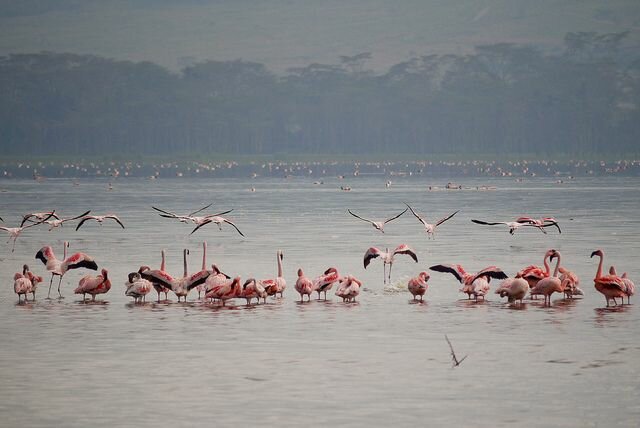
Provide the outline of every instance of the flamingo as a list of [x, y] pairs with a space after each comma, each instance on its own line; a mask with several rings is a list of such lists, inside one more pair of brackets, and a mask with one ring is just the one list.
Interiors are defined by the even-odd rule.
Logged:
[[103, 221], [106, 219], [111, 219], [115, 221], [124, 229], [125, 227], [121, 221], [116, 215], [112, 214], [109, 214], [105, 215], [98, 215], [100, 216], [90, 215], [84, 216], [80, 222], [78, 224], [75, 230], [77, 231], [86, 221], [90, 220], [94, 220], [98, 222], [98, 224], [102, 225]]
[[551, 250], [553, 251], [549, 258], [550, 261], [557, 257], [557, 263], [552, 275], [546, 278], [541, 279], [531, 290], [531, 294], [544, 295], [545, 299], [545, 305], [551, 306], [551, 296], [554, 292], [563, 293], [564, 291], [563, 283], [558, 276], [559, 269], [561, 261], [561, 256], [559, 252], [555, 250]]
[[210, 207], [212, 203], [208, 205], [195, 211], [188, 214], [183, 215], [179, 215], [171, 212], [160, 209], [156, 207], [152, 206], [153, 209], [162, 213], [166, 215], [159, 214], [163, 217], [172, 218], [177, 218], [180, 222], [187, 223], [192, 220], [194, 215]]
[[367, 222], [371, 224], [375, 229], [380, 231], [380, 232], [384, 233], [384, 225], [396, 219], [404, 214], [408, 209], [409, 208], [407, 208], [399, 214], [393, 217], [391, 217], [383, 221], [375, 221], [364, 218], [352, 212], [352, 211], [348, 209], [349, 214], [357, 218]]
[[[202, 227], [210, 223], [218, 224], [219, 230], [222, 230], [222, 223], [228, 224], [235, 228], [238, 233], [242, 236], [245, 237], [245, 236], [234, 223], [227, 219], [219, 215], [212, 215], [214, 216], [209, 216], [204, 219], [200, 224], [198, 224], [190, 234], [192, 234]], [[230, 212], [229, 210], [223, 214]]]
[[[620, 277], [622, 279], [625, 286], [625, 293], [627, 297], [628, 301], [628, 304], [630, 304], [630, 297], [631, 295], [635, 294], [635, 286], [634, 282], [630, 279], [628, 278], [627, 273], [628, 272], [624, 272]], [[614, 266], [611, 266], [609, 271], [610, 275], [618, 276], [617, 275], [616, 270]]]
[[389, 270], [388, 279], [391, 284], [391, 269], [396, 255], [398, 254], [409, 255], [417, 264], [418, 260], [416, 253], [406, 244], [401, 244], [391, 253], [389, 253], [388, 247], [384, 252], [375, 247], [371, 247], [365, 252], [364, 259], [364, 268], [366, 269], [372, 259], [380, 257], [383, 262], [383, 267], [384, 283], [386, 284], [387, 279], [386, 270], [386, 265], [389, 264]]
[[69, 245], [67, 241], [64, 242], [64, 255], [62, 260], [57, 259], [51, 246], [42, 247], [37, 253], [35, 258], [41, 260], [46, 267], [47, 271], [52, 272], [47, 299], [50, 299], [50, 293], [53, 277], [56, 275], [60, 276], [58, 287], [59, 298], [63, 298], [60, 291], [61, 282], [65, 273], [70, 269], [85, 268], [93, 270], [97, 270], [99, 268], [93, 258], [82, 252], [75, 253], [67, 258], [66, 255], [66, 249]]
[[[8, 233], [9, 237], [7, 243], [11, 242], [13, 239], [12, 252], [14, 252], [15, 248], [16, 241], [23, 231], [31, 227], [39, 225], [50, 218], [54, 215], [55, 211], [48, 213], [48, 217], [44, 217], [44, 219], [37, 222], [26, 225], [26, 226], [22, 225], [18, 227], [8, 228], [10, 227], [0, 226], [0, 230], [3, 230]], [[39, 214], [46, 214], [44, 213], [35, 213], [32, 215]]]
[[[222, 301], [222, 305], [225, 306], [226, 300], [232, 299], [241, 295], [242, 287], [240, 284], [241, 279], [239, 276], [228, 280], [224, 274], [220, 273], [215, 276], [215, 280], [210, 283], [207, 283], [207, 293], [205, 294], [205, 298], [210, 299], [218, 299]], [[214, 273], [216, 270], [214, 265], [214, 267]]]
[[23, 267], [22, 273], [18, 272], [14, 274], [14, 291], [18, 296], [20, 304], [21, 300], [21, 295], [24, 295], [24, 301], [27, 302], [27, 293], [32, 292], [32, 283], [27, 274], [28, 270], [28, 265], [24, 264]]
[[[44, 223], [50, 226], [49, 231], [51, 231], [55, 228], [60, 227], [62, 227], [65, 222], [75, 220], [82, 217], [86, 216], [92, 211], [90, 210], [82, 214], [74, 217], [67, 218], [63, 218], [61, 219], [56, 217], [54, 220], [43, 220], [42, 223]], [[32, 222], [34, 221], [30, 219], [26, 219], [26, 221], [28, 221]]]
[[55, 214], [55, 210], [54, 210], [49, 212], [45, 212], [29, 213], [24, 215], [22, 221], [20, 225], [20, 227], [24, 226], [25, 223], [33, 217], [37, 220], [36, 223], [41, 223], [47, 220], [52, 217], [56, 219], [60, 218]]
[[420, 301], [423, 301], [423, 297], [426, 292], [428, 288], [428, 281], [430, 277], [429, 273], [423, 271], [419, 273], [417, 277], [414, 277], [409, 280], [407, 285], [410, 292], [413, 296], [414, 301], [417, 301], [416, 296], [420, 295]]
[[[206, 259], [207, 245], [206, 241], [203, 241], [203, 252], [202, 267], [200, 272], [204, 272], [207, 271], [206, 266]], [[204, 284], [200, 284], [195, 288], [198, 292], [198, 299], [199, 301], [201, 297], [201, 293], [205, 291], [205, 286]]]
[[35, 302], [35, 296], [37, 288], [37, 285], [42, 282], [43, 282], [43, 277], [41, 276], [36, 275], [30, 271], [28, 269], [27, 271], [27, 275], [32, 284], [31, 292], [32, 294], [32, 298]]
[[529, 223], [521, 223], [516, 221], [504, 222], [488, 222], [474, 219], [470, 220], [474, 223], [482, 225], [499, 225], [503, 224], [509, 227], [509, 232], [512, 236], [515, 232], [515, 231], [521, 227], [535, 227], [545, 234], [547, 233], [543, 228], [544, 226], [539, 226]]
[[156, 210], [161, 212], [160, 216], [166, 218], [173, 218], [178, 220], [183, 223], [191, 223], [195, 224], [199, 226], [207, 222], [208, 219], [219, 216], [227, 214], [233, 211], [233, 209], [218, 213], [214, 214], [210, 214], [205, 216], [181, 215], [177, 215], [168, 211], [164, 211], [155, 207], [151, 207]]
[[435, 238], [435, 233], [436, 227], [450, 219], [460, 211], [458, 210], [447, 216], [442, 218], [433, 224], [428, 223], [424, 218], [420, 216], [407, 204], [406, 204], [408, 208], [412, 213], [420, 222], [424, 227], [425, 232], [429, 238]]
[[547, 227], [554, 226], [558, 229], [559, 233], [562, 233], [558, 223], [554, 218], [550, 217], [546, 217], [539, 219], [534, 219], [530, 217], [523, 216], [516, 219], [517, 222], [523, 224], [529, 224], [541, 229]]
[[338, 287], [336, 291], [336, 295], [342, 298], [344, 302], [356, 302], [356, 298], [359, 294], [362, 282], [350, 274], [340, 279]]
[[468, 295], [469, 300], [473, 294], [477, 302], [479, 296], [484, 298], [489, 290], [489, 281], [491, 278], [498, 279], [506, 279], [507, 275], [502, 270], [495, 266], [490, 266], [474, 274], [467, 273], [461, 265], [443, 264], [432, 266], [428, 269], [440, 272], [452, 273], [463, 286], [460, 291]]
[[135, 303], [145, 300], [146, 296], [151, 290], [153, 287], [153, 283], [150, 281], [142, 278], [141, 272], [151, 269], [147, 266], [141, 266], [138, 272], [133, 272], [128, 275], [128, 282], [125, 283], [126, 288], [125, 293], [126, 296], [133, 297]]
[[265, 289], [269, 296], [273, 296], [280, 292], [280, 297], [283, 297], [283, 292], [286, 287], [286, 281], [283, 275], [283, 269], [282, 265], [283, 257], [283, 253], [281, 250], [277, 250], [277, 277], [274, 279], [266, 279], [259, 281]]
[[258, 303], [261, 297], [266, 304], [267, 293], [264, 288], [255, 278], [251, 278], [246, 280], [238, 297], [246, 299], [247, 305], [251, 305], [251, 300], [255, 297]]
[[564, 291], [565, 297], [570, 299], [577, 295], [583, 295], [583, 291], [579, 287], [579, 280], [578, 276], [574, 273], [568, 270], [561, 266], [559, 269], [560, 274], [560, 278]]
[[111, 289], [111, 283], [108, 277], [108, 270], [103, 268], [100, 275], [94, 276], [88, 275], [81, 278], [77, 287], [74, 291], [75, 294], [83, 294], [83, 301], [85, 301], [85, 295], [89, 293], [92, 297], [92, 301], [95, 301], [95, 296], [98, 294], [105, 294]]
[[529, 284], [525, 279], [518, 277], [514, 278], [508, 278], [504, 280], [499, 284], [498, 289], [494, 292], [502, 298], [507, 297], [509, 303], [520, 301], [520, 305], [523, 305], [523, 300], [527, 293], [530, 289]]
[[297, 272], [298, 276], [295, 286], [296, 291], [300, 294], [301, 298], [301, 304], [304, 300], [303, 296], [306, 294], [308, 297], [309, 302], [310, 300], [310, 296], [313, 290], [313, 284], [311, 280], [305, 276], [303, 271], [300, 267]]
[[178, 297], [178, 303], [182, 297], [186, 303], [188, 292], [198, 285], [204, 283], [210, 274], [210, 272], [206, 270], [198, 272], [192, 275], [188, 276], [187, 256], [189, 253], [189, 249], [183, 249], [183, 256], [184, 270], [182, 278], [173, 278], [164, 271], [150, 270], [141, 272], [142, 277], [152, 282], [159, 282], [164, 286], [172, 290], [177, 297]]
[[555, 250], [551, 249], [546, 252], [544, 256], [543, 261], [544, 268], [538, 267], [540, 266], [530, 265], [517, 272], [515, 276], [517, 278], [522, 278], [526, 280], [532, 290], [538, 282], [542, 279], [548, 277], [550, 274], [550, 268], [547, 260]]
[[326, 294], [332, 287], [335, 282], [339, 280], [339, 275], [337, 269], [334, 267], [329, 267], [324, 273], [313, 280], [313, 288], [318, 294], [318, 300], [320, 300], [320, 293], [324, 291], [324, 297], [326, 301]]
[[229, 276], [221, 272], [217, 266], [213, 263], [211, 273], [205, 282], [205, 299], [217, 299], [215, 295], [220, 287], [226, 284], [227, 280], [231, 279]]
[[609, 302], [612, 298], [615, 306], [617, 305], [616, 298], [619, 297], [622, 299], [626, 296], [625, 292], [626, 288], [623, 279], [615, 275], [602, 276], [602, 269], [604, 253], [599, 249], [592, 252], [591, 257], [598, 256], [600, 260], [594, 280], [594, 288], [605, 296], [607, 307], [609, 307]]

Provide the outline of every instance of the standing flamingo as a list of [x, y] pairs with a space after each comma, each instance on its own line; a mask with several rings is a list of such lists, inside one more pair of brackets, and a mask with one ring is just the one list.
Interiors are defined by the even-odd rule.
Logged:
[[344, 302], [356, 302], [355, 298], [359, 295], [360, 287], [362, 286], [362, 282], [350, 274], [340, 279], [338, 287], [336, 291], [336, 295], [342, 298]]
[[28, 269], [27, 271], [27, 275], [32, 284], [31, 290], [32, 296], [32, 298], [35, 302], [35, 296], [38, 284], [42, 282], [43, 282], [43, 277], [41, 276], [36, 275], [30, 271]]
[[523, 300], [530, 288], [528, 283], [525, 279], [517, 277], [518, 278], [508, 278], [504, 280], [499, 284], [498, 289], [494, 292], [502, 298], [507, 297], [509, 303], [517, 302], [519, 300], [520, 305], [523, 305]]
[[592, 252], [591, 257], [598, 256], [600, 259], [594, 281], [594, 288], [605, 296], [607, 307], [609, 307], [609, 302], [612, 298], [615, 306], [617, 305], [616, 298], [620, 297], [622, 299], [626, 296], [625, 292], [626, 288], [623, 279], [615, 275], [602, 276], [602, 269], [604, 253], [599, 249]]
[[320, 293], [324, 291], [324, 298], [326, 301], [326, 294], [332, 287], [335, 282], [339, 280], [339, 275], [337, 269], [334, 267], [330, 267], [321, 275], [317, 277], [313, 280], [313, 288], [318, 294], [318, 300], [320, 300]]
[[311, 280], [305, 276], [303, 271], [300, 267], [297, 272], [298, 276], [295, 286], [296, 291], [300, 294], [301, 298], [301, 304], [304, 300], [303, 296], [306, 294], [308, 297], [309, 302], [310, 300], [310, 296], [313, 290], [313, 284]]
[[19, 304], [21, 301], [21, 296], [24, 295], [24, 301], [27, 302], [27, 293], [32, 292], [32, 283], [28, 277], [27, 274], [29, 267], [24, 263], [22, 273], [18, 272], [14, 274], [14, 291], [18, 296], [19, 300], [18, 301]]
[[551, 306], [551, 296], [554, 292], [563, 293], [564, 291], [563, 283], [558, 276], [561, 260], [561, 256], [559, 252], [553, 249], [549, 258], [550, 262], [555, 258], [557, 258], [557, 263], [552, 275], [546, 278], [541, 279], [531, 291], [531, 294], [542, 295], [545, 297], [545, 305]]
[[412, 213], [420, 222], [424, 227], [425, 232], [429, 238], [434, 238], [435, 240], [435, 235], [436, 227], [440, 225], [455, 216], [459, 211], [456, 211], [449, 215], [440, 219], [433, 224], [428, 223], [424, 218], [419, 215], [407, 204], [406, 204], [408, 208]]
[[205, 294], [205, 298], [210, 299], [217, 299], [221, 301], [223, 306], [225, 306], [227, 300], [240, 296], [242, 291], [242, 286], [240, 285], [241, 279], [239, 276], [232, 279], [228, 279], [222, 274], [217, 274], [215, 280], [213, 283], [207, 283], [207, 293]]
[[147, 266], [141, 266], [138, 272], [133, 272], [128, 275], [128, 282], [125, 283], [126, 288], [125, 293], [126, 296], [133, 297], [135, 303], [142, 302], [145, 300], [146, 296], [151, 290], [153, 286], [152, 282], [143, 278], [142, 277], [141, 272], [151, 269]]
[[95, 296], [98, 294], [105, 294], [111, 289], [111, 283], [108, 277], [108, 270], [103, 268], [100, 275], [94, 276], [88, 275], [81, 278], [77, 287], [74, 291], [75, 294], [83, 294], [83, 303], [85, 300], [85, 295], [89, 293], [92, 297], [92, 301], [95, 301]]
[[261, 297], [266, 304], [266, 298], [268, 295], [261, 283], [254, 278], [250, 278], [245, 281], [242, 287], [242, 289], [238, 297], [243, 298], [247, 301], [247, 305], [251, 305], [251, 301], [255, 296], [258, 305]]
[[354, 213], [350, 210], [348, 209], [349, 214], [350, 214], [355, 217], [371, 224], [375, 229], [380, 231], [380, 232], [384, 233], [384, 225], [398, 218], [404, 214], [408, 209], [409, 208], [407, 208], [399, 214], [395, 216], [389, 218], [383, 221], [375, 221], [364, 218]]
[[142, 277], [153, 282], [155, 281], [159, 282], [164, 286], [172, 290], [178, 298], [178, 303], [182, 297], [186, 303], [188, 292], [198, 285], [204, 283], [210, 274], [210, 271], [200, 271], [192, 275], [188, 276], [187, 256], [189, 253], [189, 249], [183, 249], [183, 263], [184, 269], [182, 278], [171, 278], [166, 272], [154, 270], [141, 272]]
[[490, 266], [474, 274], [467, 273], [461, 265], [443, 264], [431, 266], [429, 269], [440, 272], [452, 273], [463, 286], [460, 291], [468, 295], [469, 300], [472, 294], [477, 302], [479, 296], [484, 299], [489, 290], [489, 281], [491, 278], [498, 279], [506, 279], [507, 275], [502, 270], [495, 266]]
[[565, 298], [570, 299], [577, 295], [583, 295], [582, 291], [579, 287], [579, 279], [577, 275], [571, 271], [561, 266], [559, 269], [560, 275], [560, 279], [564, 290]]
[[[60, 291], [61, 282], [65, 273], [70, 269], [85, 268], [93, 270], [97, 270], [99, 268], [93, 258], [84, 253], [79, 252], [60, 260], [56, 258], [51, 246], [45, 246], [38, 251], [35, 258], [41, 260], [46, 267], [47, 271], [52, 272], [47, 299], [50, 299], [50, 293], [53, 277], [56, 275], [60, 276], [58, 287], [59, 298], [63, 298]], [[68, 246], [68, 242], [64, 241], [64, 254], [66, 257], [66, 249]]]
[[265, 279], [260, 281], [263, 286], [270, 297], [271, 296], [280, 293], [280, 297], [283, 297], [283, 292], [286, 287], [286, 281], [283, 275], [283, 268], [282, 264], [283, 258], [283, 253], [281, 250], [277, 250], [277, 277], [274, 279]]
[[423, 301], [423, 297], [426, 292], [428, 288], [428, 281], [430, 277], [429, 273], [423, 271], [419, 273], [417, 277], [414, 277], [409, 280], [407, 285], [410, 292], [413, 296], [413, 300], [416, 301], [416, 296], [420, 296], [420, 301]]
[[[624, 290], [628, 300], [628, 304], [630, 304], [630, 296], [631, 296], [635, 294], [635, 285], [633, 281], [627, 276], [627, 272], [624, 272], [620, 277], [622, 280], [625, 286], [625, 290]], [[609, 271], [610, 275], [618, 276], [617, 275], [616, 270], [614, 266], [611, 266]]]
[[409, 255], [417, 264], [418, 258], [414, 251], [406, 244], [400, 244], [391, 254], [387, 248], [384, 252], [375, 247], [371, 247], [365, 252], [364, 259], [364, 268], [366, 269], [372, 259], [380, 257], [383, 262], [383, 269], [384, 283], [387, 283], [386, 265], [389, 265], [388, 281], [391, 283], [391, 269], [396, 255], [398, 254]]
[[515, 276], [517, 278], [522, 278], [526, 280], [529, 285], [529, 289], [533, 289], [538, 282], [542, 279], [548, 277], [550, 274], [550, 267], [547, 260], [555, 250], [551, 249], [546, 252], [544, 256], [543, 261], [544, 268], [534, 265], [530, 265], [517, 272]]
[[218, 294], [218, 289], [228, 283], [226, 281], [231, 279], [229, 276], [221, 272], [217, 265], [213, 264], [211, 273], [205, 282], [205, 299], [217, 299], [216, 294]]

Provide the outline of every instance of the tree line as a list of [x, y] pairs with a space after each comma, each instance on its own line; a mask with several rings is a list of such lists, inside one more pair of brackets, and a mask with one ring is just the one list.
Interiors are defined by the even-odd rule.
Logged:
[[470, 54], [417, 56], [395, 65], [382, 75], [366, 68], [371, 53], [340, 57], [336, 64], [313, 64], [288, 70], [284, 75], [275, 75], [262, 64], [248, 61], [206, 61], [186, 67], [176, 74], [153, 63], [121, 61], [96, 56], [60, 53], [16, 54], [0, 57], [0, 145], [6, 155], [78, 155], [97, 156], [118, 153], [161, 156], [192, 156], [288, 154], [338, 155], [343, 154], [403, 154], [427, 156], [433, 154], [566, 154], [579, 156], [618, 153], [637, 154], [640, 137], [640, 56], [621, 47], [626, 33], [567, 33], [563, 51], [547, 54], [533, 46], [506, 43], [478, 46]]

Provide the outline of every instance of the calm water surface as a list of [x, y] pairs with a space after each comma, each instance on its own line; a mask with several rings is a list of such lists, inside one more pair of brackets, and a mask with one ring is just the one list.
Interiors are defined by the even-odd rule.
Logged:
[[[562, 184], [542, 177], [518, 183], [510, 179], [464, 179], [463, 186], [495, 185], [496, 190], [426, 191], [428, 185], [444, 185], [446, 181], [397, 180], [385, 189], [385, 177], [374, 176], [314, 185], [311, 179], [182, 180], [116, 180], [110, 192], [106, 180], [84, 180], [76, 187], [71, 180], [0, 181], [0, 215], [12, 226], [24, 212], [54, 209], [68, 217], [92, 208], [94, 214], [117, 213], [126, 225], [86, 223], [77, 233], [71, 225], [52, 231], [32, 228], [19, 238], [14, 254], [4, 243], [0, 248], [0, 326], [0, 414], [3, 426], [231, 426], [257, 424], [285, 426], [444, 425], [479, 426], [638, 426], [640, 415], [640, 314], [636, 305], [608, 309], [591, 282], [598, 264], [588, 256], [595, 248], [604, 248], [606, 265], [614, 264], [638, 282], [640, 179], [582, 179]], [[287, 287], [284, 299], [271, 300], [265, 305], [246, 307], [239, 301], [225, 309], [201, 304], [193, 292], [188, 303], [133, 304], [123, 295], [126, 274], [143, 264], [159, 267], [161, 248], [168, 250], [168, 271], [182, 275], [182, 248], [190, 248], [190, 271], [200, 270], [203, 239], [209, 243], [208, 265], [215, 261], [226, 273], [263, 278], [276, 276], [275, 250], [283, 249]], [[544, 251], [552, 247], [561, 251], [564, 265], [579, 274], [585, 298], [566, 302], [556, 295], [550, 309], [529, 300], [522, 309], [510, 307], [493, 295], [484, 303], [468, 303], [451, 275], [433, 272], [425, 304], [412, 304], [405, 285], [409, 277], [435, 263], [460, 263], [473, 272], [495, 263], [511, 275], [528, 264], [541, 264]], [[49, 276], [34, 255], [42, 245], [52, 245], [61, 256], [63, 240], [71, 241], [71, 251], [85, 251], [110, 271], [114, 288], [96, 304], [83, 304], [71, 292], [85, 271], [70, 271], [63, 279], [63, 300], [45, 301]], [[298, 266], [313, 277], [331, 265], [361, 278], [366, 286], [356, 304], [344, 304], [331, 293], [330, 301], [299, 304], [293, 286]], [[248, 237], [242, 238], [231, 227], [208, 226], [189, 237], [192, 227], [156, 216], [150, 205], [183, 213], [213, 202], [210, 213], [235, 208], [229, 216]], [[440, 227], [435, 240], [428, 240], [417, 220], [408, 214], [387, 225], [384, 235], [345, 213], [347, 208], [379, 220], [403, 210], [405, 200], [432, 221], [458, 209], [461, 213]], [[406, 242], [418, 252], [419, 264], [400, 256], [393, 267], [393, 286], [382, 285], [382, 264], [376, 260], [364, 271], [361, 260], [368, 246], [393, 247]], [[504, 228], [474, 225], [469, 219], [506, 220], [523, 214], [556, 217], [564, 233], [523, 229], [510, 236]], [[35, 303], [17, 305], [11, 277], [26, 262], [45, 279]], [[452, 369], [445, 334], [449, 336], [460, 356], [469, 355], [459, 368]], [[352, 186], [352, 192], [338, 191], [340, 184]]]

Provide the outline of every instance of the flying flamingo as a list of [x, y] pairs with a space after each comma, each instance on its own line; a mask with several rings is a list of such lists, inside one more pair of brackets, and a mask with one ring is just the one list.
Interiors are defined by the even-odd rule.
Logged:
[[25, 223], [33, 217], [37, 220], [36, 223], [41, 223], [47, 220], [52, 217], [56, 219], [60, 218], [55, 214], [55, 210], [48, 212], [29, 213], [24, 215], [20, 227], [24, 226]]
[[552, 275], [546, 278], [541, 279], [531, 291], [532, 294], [540, 295], [544, 295], [545, 299], [545, 305], [551, 306], [551, 295], [555, 292], [564, 293], [563, 283], [558, 276], [561, 260], [561, 256], [559, 252], [554, 249], [548, 260], [553, 261], [554, 258], [557, 258], [557, 263]]
[[320, 293], [324, 291], [324, 297], [326, 301], [326, 294], [332, 287], [335, 282], [339, 280], [339, 275], [337, 269], [334, 267], [330, 267], [321, 275], [313, 280], [313, 288], [318, 294], [318, 300], [320, 300]]
[[162, 213], [166, 215], [161, 215], [162, 217], [178, 219], [180, 222], [187, 223], [192, 221], [194, 215], [210, 207], [212, 204], [206, 206], [188, 214], [183, 215], [179, 215], [171, 212], [160, 209], [156, 207], [152, 206], [153, 209]]
[[[207, 220], [214, 217], [224, 215], [229, 213], [233, 211], [233, 209], [218, 213], [214, 214], [210, 214], [205, 216], [193, 216], [192, 214], [186, 215], [177, 215], [173, 213], [166, 211], [160, 209], [155, 207], [151, 207], [160, 212], [159, 216], [166, 218], [171, 218], [176, 219], [183, 223], [191, 223], [195, 224], [199, 226], [207, 223]], [[202, 210], [201, 208], [198, 212]]]
[[[242, 236], [245, 236], [234, 223], [227, 219], [219, 215], [215, 215], [213, 216], [209, 216], [204, 219], [201, 223], [197, 225], [191, 233], [192, 234], [202, 227], [208, 224], [212, 223], [217, 224], [220, 230], [222, 230], [222, 223], [228, 224], [235, 228], [238, 233]], [[228, 211], [222, 214], [230, 212]]]
[[474, 274], [467, 273], [461, 265], [443, 264], [431, 266], [429, 269], [440, 272], [452, 273], [463, 286], [460, 291], [468, 295], [469, 300], [472, 294], [477, 302], [479, 296], [484, 299], [489, 290], [489, 281], [491, 278], [498, 279], [506, 279], [507, 275], [502, 270], [495, 266], [490, 266]]
[[416, 296], [420, 296], [420, 301], [423, 301], [423, 297], [426, 292], [428, 288], [428, 281], [430, 277], [429, 273], [423, 271], [419, 273], [417, 277], [414, 277], [409, 280], [407, 285], [410, 292], [413, 296], [414, 301], [417, 301]]
[[371, 224], [375, 229], [380, 231], [380, 232], [384, 233], [384, 225], [396, 219], [404, 214], [408, 209], [409, 208], [407, 208], [399, 214], [393, 217], [387, 219], [383, 221], [375, 221], [364, 218], [354, 213], [350, 210], [348, 209], [349, 214], [357, 218], [367, 222]]
[[100, 275], [94, 276], [88, 275], [81, 278], [77, 287], [74, 291], [75, 294], [83, 294], [83, 303], [85, 300], [85, 295], [89, 293], [92, 297], [92, 301], [95, 301], [95, 296], [98, 294], [105, 294], [111, 289], [111, 283], [108, 277], [108, 270], [103, 268]]
[[517, 277], [518, 278], [508, 278], [504, 280], [499, 284], [498, 289], [494, 292], [502, 298], [507, 297], [509, 303], [517, 302], [519, 300], [521, 305], [523, 304], [523, 300], [527, 293], [530, 289], [529, 284], [525, 279]]
[[435, 238], [435, 233], [436, 227], [450, 219], [460, 211], [456, 211], [449, 215], [440, 219], [436, 223], [432, 224], [428, 223], [424, 218], [419, 215], [407, 204], [406, 204], [408, 208], [412, 213], [420, 222], [424, 227], [425, 232], [429, 238]]
[[310, 300], [310, 296], [313, 290], [313, 284], [311, 280], [305, 276], [303, 271], [300, 267], [297, 272], [298, 276], [295, 286], [296, 291], [300, 294], [301, 298], [301, 304], [304, 300], [303, 296], [306, 294], [308, 297], [309, 302]]
[[418, 260], [416, 253], [406, 244], [400, 244], [391, 254], [387, 248], [384, 252], [375, 247], [371, 247], [365, 252], [364, 259], [364, 268], [366, 269], [372, 259], [380, 257], [383, 262], [383, 268], [384, 282], [386, 285], [387, 278], [386, 269], [386, 265], [389, 265], [388, 281], [391, 283], [391, 269], [396, 255], [398, 254], [409, 255], [417, 264]]
[[336, 295], [342, 298], [344, 302], [356, 302], [356, 298], [359, 294], [362, 282], [350, 274], [340, 279], [338, 287], [336, 291]]
[[512, 236], [515, 232], [515, 231], [521, 227], [535, 227], [545, 234], [547, 232], [542, 228], [546, 226], [541, 227], [530, 223], [521, 223], [516, 221], [504, 222], [488, 222], [475, 219], [470, 220], [474, 223], [482, 225], [505, 225], [509, 227], [509, 232]]
[[622, 278], [615, 275], [602, 276], [602, 269], [604, 253], [599, 249], [592, 252], [591, 257], [598, 256], [600, 260], [594, 280], [594, 285], [596, 289], [605, 296], [607, 307], [609, 307], [609, 302], [612, 298], [615, 306], [617, 305], [616, 298], [620, 297], [622, 300], [626, 295], [625, 291], [626, 287]]
[[555, 226], [560, 233], [562, 233], [558, 223], [554, 218], [550, 217], [546, 217], [539, 219], [534, 219], [530, 217], [522, 216], [524, 217], [518, 217], [516, 221], [522, 224], [529, 224], [541, 229], [546, 227]]
[[283, 253], [281, 250], [277, 250], [277, 277], [274, 279], [266, 279], [259, 281], [265, 289], [269, 296], [273, 296], [280, 292], [280, 297], [283, 297], [283, 292], [286, 287], [286, 281], [283, 275], [283, 268], [282, 264], [283, 258]]
[[101, 226], [105, 219], [111, 219], [115, 221], [124, 229], [125, 227], [121, 221], [116, 215], [112, 214], [108, 214], [106, 215], [101, 215], [97, 216], [93, 215], [88, 215], [84, 216], [80, 222], [78, 224], [75, 230], [77, 231], [86, 221], [90, 220], [94, 220], [98, 222]]
[[24, 301], [27, 302], [27, 293], [32, 293], [32, 283], [27, 275], [28, 269], [28, 265], [24, 264], [22, 273], [18, 272], [14, 274], [14, 291], [18, 296], [19, 300], [18, 301], [19, 304], [21, 301], [21, 296], [24, 295]]
[[188, 276], [187, 256], [189, 253], [189, 249], [183, 249], [183, 263], [184, 267], [183, 276], [180, 278], [173, 278], [164, 271], [153, 270], [141, 272], [142, 277], [152, 282], [158, 281], [164, 286], [172, 290], [178, 298], [178, 303], [182, 297], [186, 303], [188, 292], [198, 285], [204, 283], [210, 274], [210, 271], [200, 271], [192, 275]]
[[[83, 217], [88, 215], [91, 211], [89, 210], [82, 214], [74, 217], [68, 218], [63, 218], [61, 219], [56, 217], [54, 220], [43, 220], [42, 223], [44, 223], [50, 226], [49, 231], [52, 231], [53, 229], [58, 227], [62, 227], [65, 222], [75, 220]], [[25, 220], [28, 221], [33, 222], [33, 220], [29, 219]]]
[[[54, 215], [55, 210], [54, 212], [48, 213], [48, 217], [44, 217], [44, 219], [38, 222], [29, 224], [25, 226], [22, 225], [18, 227], [8, 228], [10, 227], [0, 226], [0, 230], [3, 230], [8, 233], [9, 237], [8, 243], [13, 240], [12, 251], [14, 253], [16, 241], [17, 239], [25, 229], [42, 224], [43, 222], [47, 220]], [[43, 213], [35, 213], [38, 214], [45, 214]]]
[[68, 242], [64, 241], [64, 258], [61, 260], [57, 259], [51, 246], [42, 247], [37, 253], [35, 258], [41, 260], [46, 267], [47, 271], [52, 272], [47, 299], [50, 299], [50, 291], [54, 275], [60, 276], [58, 287], [59, 298], [63, 298], [60, 291], [61, 282], [65, 273], [70, 269], [85, 268], [93, 270], [97, 270], [99, 268], [93, 258], [84, 253], [78, 252], [66, 258], [66, 249], [68, 246]]
[[[636, 293], [635, 292], [635, 285], [633, 281], [627, 276], [627, 272], [624, 272], [620, 277], [622, 280], [625, 286], [625, 290], [624, 290], [628, 300], [628, 304], [630, 304], [630, 296], [631, 296]], [[617, 275], [616, 270], [614, 266], [611, 266], [609, 271], [610, 275], [618, 276]]]
[[153, 286], [152, 282], [141, 277], [141, 272], [151, 269], [147, 266], [141, 266], [138, 272], [133, 272], [128, 275], [128, 282], [125, 283], [126, 288], [125, 293], [126, 296], [133, 297], [135, 303], [142, 302], [145, 300], [146, 296], [151, 290]]

